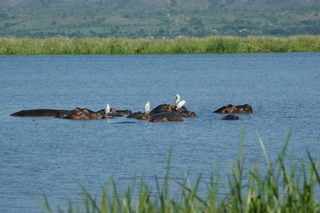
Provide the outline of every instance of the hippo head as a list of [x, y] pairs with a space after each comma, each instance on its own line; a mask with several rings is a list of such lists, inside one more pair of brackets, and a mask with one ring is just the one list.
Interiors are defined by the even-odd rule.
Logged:
[[89, 113], [88, 109], [84, 108], [85, 109], [79, 108], [75, 108], [68, 117], [65, 118], [67, 118], [77, 120], [85, 120], [89, 119], [90, 115], [89, 117]]
[[72, 119], [79, 120], [83, 119], [84, 116], [81, 109], [80, 108], [76, 108], [70, 112], [71, 113], [65, 116], [63, 117], [67, 119]]
[[213, 112], [218, 113], [252, 113], [252, 108], [249, 104], [239, 105], [235, 106], [235, 105], [230, 104], [226, 106], [224, 106], [220, 108]]
[[242, 108], [242, 111], [246, 113], [252, 113], [253, 111], [252, 106], [248, 104], [244, 104]]
[[174, 112], [176, 110], [176, 106], [172, 104], [168, 104], [166, 108], [167, 108], [167, 112]]
[[227, 107], [222, 110], [222, 113], [238, 113], [239, 109], [237, 106], [231, 105], [229, 104]]
[[110, 117], [103, 112], [99, 112], [101, 111], [95, 112], [90, 110], [86, 108], [77, 108], [73, 110], [68, 116], [64, 117], [65, 118], [77, 120], [88, 120], [105, 119]]
[[181, 114], [185, 117], [195, 117], [196, 115], [196, 113], [191, 111], [188, 111], [186, 107], [182, 106], [181, 108], [176, 110], [176, 112], [182, 113]]
[[129, 118], [134, 118], [140, 120], [149, 120], [151, 119], [151, 115], [146, 113], [143, 113], [139, 111], [140, 112], [136, 112], [131, 114], [126, 117]]

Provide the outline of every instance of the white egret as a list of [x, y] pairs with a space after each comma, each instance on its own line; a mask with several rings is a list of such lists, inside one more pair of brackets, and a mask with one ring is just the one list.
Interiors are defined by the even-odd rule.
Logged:
[[177, 105], [176, 110], [178, 110], [187, 102], [185, 100], [181, 100]]
[[144, 107], [144, 110], [147, 115], [150, 111], [150, 101], [147, 101], [147, 102]]
[[108, 103], [105, 109], [105, 114], [109, 114], [111, 110], [111, 109], [109, 104]]
[[179, 94], [177, 94], [175, 99], [176, 105], [181, 101], [181, 98]]

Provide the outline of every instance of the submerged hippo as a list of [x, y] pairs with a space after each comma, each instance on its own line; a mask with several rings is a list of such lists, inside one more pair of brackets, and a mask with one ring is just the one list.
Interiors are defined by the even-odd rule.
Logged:
[[239, 116], [233, 115], [227, 115], [223, 117], [222, 116], [222, 120], [239, 120]]
[[105, 113], [107, 112], [105, 110], [93, 111], [89, 109], [85, 108], [80, 108], [78, 107], [73, 110], [67, 110], [45, 109], [38, 109], [24, 110], [13, 113], [11, 116], [50, 116], [58, 118], [66, 119], [79, 120], [91, 120], [104, 119], [108, 119], [112, 117], [113, 116], [117, 116], [122, 115], [129, 114], [132, 112], [129, 110], [121, 110], [111, 109], [109, 113]]
[[252, 106], [248, 105], [250, 104], [239, 105], [235, 105], [237, 106], [233, 105], [229, 104], [230, 105], [224, 106], [214, 111], [214, 113], [252, 113], [253, 111]]

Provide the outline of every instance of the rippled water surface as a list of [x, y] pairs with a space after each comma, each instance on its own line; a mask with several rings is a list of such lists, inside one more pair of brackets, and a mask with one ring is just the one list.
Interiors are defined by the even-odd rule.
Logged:
[[[47, 194], [53, 205], [59, 204], [66, 205], [69, 193], [76, 199], [81, 197], [81, 184], [94, 193], [98, 193], [107, 180], [113, 175], [121, 188], [131, 183], [133, 177], [144, 175], [151, 183], [155, 175], [163, 176], [169, 149], [172, 148], [172, 174], [181, 178], [188, 169], [192, 175], [202, 174], [206, 178], [218, 167], [225, 178], [227, 167], [236, 157], [242, 130], [246, 125], [246, 140], [244, 151], [248, 163], [261, 153], [257, 139], [257, 131], [264, 140], [267, 151], [274, 159], [282, 145], [287, 134], [291, 129], [292, 135], [288, 158], [307, 160], [305, 149], [310, 149], [313, 156], [320, 156], [320, 91], [320, 53], [298, 53], [293, 54], [201, 55], [150, 55], [128, 56], [43, 56], [21, 57], [0, 57], [0, 212], [40, 212], [44, 208], [42, 195]], [[187, 101], [186, 108], [197, 112], [197, 117], [177, 123], [152, 123], [122, 118], [117, 118], [106, 121], [74, 121], [51, 118], [29, 118], [9, 117], [11, 113], [24, 109], [39, 108], [72, 109], [78, 106], [98, 110], [104, 108], [108, 102], [112, 107], [141, 111], [145, 102], [150, 99], [153, 108], [159, 104], [173, 102], [177, 92]], [[211, 113], [217, 108], [230, 103], [235, 104], [250, 103], [253, 107], [254, 113], [250, 115], [241, 115], [238, 121], [223, 121], [220, 114]]]

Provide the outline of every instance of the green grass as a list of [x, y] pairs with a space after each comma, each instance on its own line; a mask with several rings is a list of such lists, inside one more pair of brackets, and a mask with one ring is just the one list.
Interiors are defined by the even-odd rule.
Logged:
[[188, 37], [184, 37], [173, 39], [148, 39], [144, 38], [138, 39], [116, 38], [83, 38], [73, 39], [64, 37], [60, 37], [43, 39], [19, 38], [0, 38], [0, 55], [18, 55], [71, 54], [205, 54], [244, 53], [260, 53], [283, 52], [320, 52], [320, 36], [302, 36], [280, 37], [269, 37], [265, 36], [259, 37], [249, 37], [213, 36], [215, 37], [198, 38]]
[[[119, 193], [118, 188], [113, 179], [111, 179], [110, 184], [103, 191], [100, 197], [94, 197], [83, 187], [84, 200], [82, 206], [75, 206], [69, 197], [67, 211], [63, 211], [60, 207], [56, 208], [61, 212], [122, 212], [126, 213], [137, 212], [161, 212], [165, 213], [174, 212], [264, 212], [320, 212], [320, 207], [319, 192], [320, 180], [318, 166], [308, 151], [307, 152], [309, 159], [306, 164], [300, 163], [292, 163], [291, 166], [286, 166], [285, 160], [290, 134], [288, 136], [275, 162], [271, 162], [263, 142], [259, 136], [258, 138], [267, 168], [265, 171], [259, 171], [257, 162], [246, 169], [242, 152], [245, 137], [245, 133], [243, 133], [237, 159], [232, 168], [228, 177], [222, 177], [228, 180], [225, 197], [221, 198], [222, 185], [219, 181], [218, 176], [212, 177], [208, 183], [204, 182], [200, 175], [192, 184], [188, 177], [183, 182], [176, 182], [181, 193], [171, 193], [172, 182], [170, 184], [170, 169], [171, 153], [169, 157], [167, 169], [162, 184], [156, 177], [156, 189], [152, 191], [152, 189], [142, 178], [138, 184], [134, 183], [123, 193]], [[55, 212], [46, 196], [44, 202], [46, 212]], [[202, 184], [207, 185], [207, 194], [199, 193], [199, 189]], [[133, 186], [138, 185], [137, 189]], [[152, 193], [156, 190], [156, 194]]]

